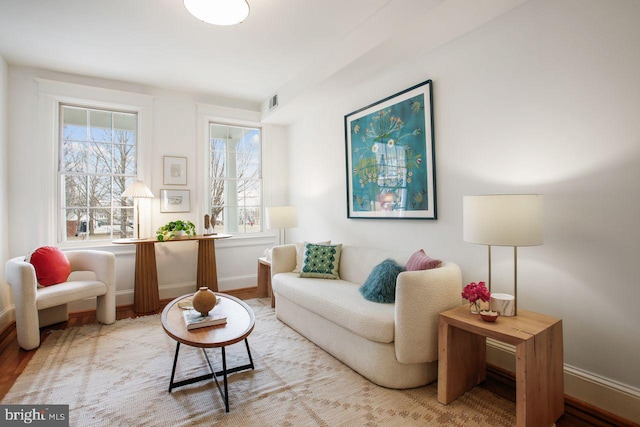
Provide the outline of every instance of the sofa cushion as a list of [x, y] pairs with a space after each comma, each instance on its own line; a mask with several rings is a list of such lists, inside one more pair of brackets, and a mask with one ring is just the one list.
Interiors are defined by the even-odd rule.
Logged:
[[49, 286], [65, 282], [71, 273], [71, 268], [70, 263], [65, 254], [58, 248], [50, 246], [44, 246], [37, 249], [26, 257], [25, 261], [31, 263], [34, 267], [38, 283], [43, 286]]
[[[311, 242], [295, 242], [296, 250], [296, 266], [293, 271], [295, 273], [300, 273], [301, 271], [305, 256], [306, 245]], [[331, 240], [326, 241], [315, 242], [315, 244], [327, 245], [331, 244]]]
[[411, 256], [407, 262], [406, 267], [406, 271], [412, 271], [425, 270], [440, 267], [442, 261], [432, 258], [425, 254], [424, 250], [420, 249]]
[[379, 303], [393, 303], [395, 300], [396, 282], [397, 276], [406, 269], [391, 259], [387, 259], [374, 267], [366, 281], [359, 289], [360, 292], [365, 299]]
[[304, 262], [300, 273], [300, 277], [312, 278], [335, 279], [339, 279], [339, 267], [342, 244], [334, 245], [324, 245], [307, 243]]
[[302, 278], [294, 273], [280, 273], [273, 276], [272, 281], [273, 290], [279, 298], [285, 298], [302, 307], [347, 329], [364, 338], [381, 343], [390, 343], [394, 341], [394, 304], [379, 304], [363, 299], [359, 291], [359, 285], [339, 279], [335, 280], [325, 280], [313, 278]]

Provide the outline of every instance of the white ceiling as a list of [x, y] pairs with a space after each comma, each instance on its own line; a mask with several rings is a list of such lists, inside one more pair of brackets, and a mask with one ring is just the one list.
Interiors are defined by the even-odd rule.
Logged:
[[[204, 94], [230, 100], [247, 108], [263, 109], [268, 98], [278, 92], [281, 105], [288, 104], [290, 112], [300, 108], [303, 97], [327, 96], [329, 88], [335, 92], [355, 78], [354, 70], [376, 68], [371, 58], [385, 58], [385, 63], [399, 60], [413, 49], [427, 52], [493, 19], [528, 0], [249, 0], [251, 11], [245, 23], [230, 27], [220, 27], [200, 22], [186, 11], [181, 0], [0, 0], [0, 54], [8, 63]], [[284, 112], [277, 121], [290, 122], [295, 116]], [[401, 38], [402, 48], [397, 47]]]

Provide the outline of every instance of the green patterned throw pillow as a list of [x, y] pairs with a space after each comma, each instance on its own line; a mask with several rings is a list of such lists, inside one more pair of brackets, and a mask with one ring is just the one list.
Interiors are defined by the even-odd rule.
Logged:
[[305, 247], [305, 255], [303, 265], [300, 273], [300, 277], [333, 279], [339, 279], [339, 266], [342, 244], [332, 245], [325, 245], [308, 243]]

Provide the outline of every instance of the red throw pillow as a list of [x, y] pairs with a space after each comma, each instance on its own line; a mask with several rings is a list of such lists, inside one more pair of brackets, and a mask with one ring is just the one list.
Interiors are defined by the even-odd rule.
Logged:
[[442, 261], [435, 259], [431, 258], [425, 254], [424, 250], [420, 249], [411, 256], [406, 265], [406, 271], [410, 271], [425, 270], [440, 267]]
[[55, 247], [47, 246], [43, 246], [34, 251], [27, 260], [34, 266], [38, 283], [43, 286], [48, 286], [58, 284], [66, 281], [71, 272], [70, 262], [62, 251]]

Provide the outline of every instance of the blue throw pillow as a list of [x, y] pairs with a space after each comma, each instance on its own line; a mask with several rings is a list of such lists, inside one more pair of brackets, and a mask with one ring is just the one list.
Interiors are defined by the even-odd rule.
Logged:
[[395, 298], [396, 280], [398, 275], [405, 270], [404, 266], [398, 265], [393, 259], [387, 259], [373, 268], [369, 276], [363, 285], [359, 289], [360, 293], [368, 300], [381, 303], [391, 303], [395, 302]]

